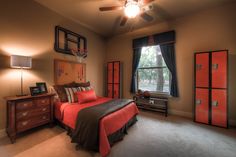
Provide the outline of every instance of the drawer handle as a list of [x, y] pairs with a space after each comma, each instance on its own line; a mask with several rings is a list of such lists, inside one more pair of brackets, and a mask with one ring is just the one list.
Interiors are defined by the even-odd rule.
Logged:
[[195, 105], [200, 105], [201, 104], [201, 100], [199, 99], [198, 100], [197, 99], [195, 103], [197, 104]]
[[23, 106], [26, 107], [29, 105], [26, 103], [24, 103]]
[[28, 121], [26, 121], [21, 123], [23, 124], [21, 125], [26, 126], [28, 123]]
[[218, 105], [218, 101], [212, 101], [212, 106], [217, 107]]
[[48, 108], [43, 108], [42, 111], [46, 111], [47, 109]]
[[22, 112], [22, 116], [27, 116], [28, 114], [28, 112], [24, 112], [23, 114]]
[[42, 119], [44, 120], [48, 117], [45, 116], [43, 116]]
[[47, 101], [43, 100], [42, 99], [41, 103], [45, 103]]

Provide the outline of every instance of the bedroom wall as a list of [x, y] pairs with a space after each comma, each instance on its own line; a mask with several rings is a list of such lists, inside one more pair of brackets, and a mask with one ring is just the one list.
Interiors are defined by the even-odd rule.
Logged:
[[230, 53], [230, 90], [230, 119], [234, 119], [233, 123], [236, 124], [236, 99], [235, 95], [236, 89], [236, 73], [235, 69], [236, 65], [236, 19], [235, 21], [236, 14], [235, 10], [236, 6], [236, 2], [232, 4], [223, 6], [206, 10], [171, 21], [158, 24], [121, 35], [112, 38], [108, 40], [107, 45], [106, 61], [118, 60], [122, 61], [124, 65], [123, 74], [123, 89], [124, 97], [131, 98], [130, 90], [132, 59], [132, 39], [139, 37], [172, 30], [176, 30], [176, 51], [177, 73], [180, 97], [170, 99], [170, 111], [174, 114], [191, 117], [193, 112], [193, 62], [194, 52], [199, 51], [217, 50], [228, 49]]
[[103, 74], [104, 70], [100, 67], [104, 64], [105, 58], [105, 42], [103, 38], [89, 30], [66, 18], [50, 10], [31, 0], [17, 1], [8, 0], [0, 2], [0, 69], [0, 88], [1, 86], [0, 95], [0, 131], [5, 127], [6, 107], [6, 103], [3, 97], [12, 95], [19, 94], [20, 90], [20, 75], [19, 70], [10, 68], [10, 54], [28, 55], [33, 57], [33, 69], [24, 71], [24, 89], [25, 93], [29, 93], [28, 86], [34, 86], [36, 81], [46, 82], [49, 87], [54, 84], [53, 71], [53, 62], [54, 58], [75, 61], [77, 60], [69, 55], [65, 55], [55, 52], [53, 48], [54, 44], [54, 26], [59, 25], [65, 27], [86, 37], [88, 41], [88, 56], [84, 61], [87, 67], [86, 76], [87, 80], [91, 81], [92, 85], [95, 89], [98, 95], [103, 95]]

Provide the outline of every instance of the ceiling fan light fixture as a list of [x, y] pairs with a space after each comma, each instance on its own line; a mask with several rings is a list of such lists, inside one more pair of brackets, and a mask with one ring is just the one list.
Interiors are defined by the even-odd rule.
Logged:
[[140, 9], [141, 10], [139, 5], [138, 2], [137, 2], [133, 0], [128, 0], [126, 4], [124, 9], [125, 15], [129, 18], [134, 18], [140, 13]]

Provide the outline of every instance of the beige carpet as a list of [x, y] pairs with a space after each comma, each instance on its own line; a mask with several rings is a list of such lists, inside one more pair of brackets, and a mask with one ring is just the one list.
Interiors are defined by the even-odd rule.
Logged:
[[[236, 157], [236, 129], [225, 129], [194, 123], [190, 120], [174, 116], [165, 117], [156, 113], [148, 112], [142, 112], [138, 118], [139, 120], [134, 126], [129, 129], [129, 134], [124, 139], [113, 146], [111, 151], [108, 157]], [[67, 136], [65, 131], [59, 127], [47, 128], [49, 127], [43, 127], [25, 134], [18, 138], [16, 144], [10, 144], [9, 139], [6, 137], [0, 139], [0, 157], [100, 157], [99, 153], [90, 152], [82, 150], [76, 151], [75, 149], [75, 145], [70, 143], [70, 138]]]

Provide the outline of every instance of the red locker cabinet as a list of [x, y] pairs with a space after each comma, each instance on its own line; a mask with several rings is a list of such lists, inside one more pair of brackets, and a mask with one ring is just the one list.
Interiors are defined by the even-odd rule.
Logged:
[[220, 52], [216, 52], [212, 53], [212, 88], [222, 88], [226, 89], [227, 87], [227, 65], [227, 55], [226, 51], [218, 51]]
[[195, 95], [194, 97], [195, 107], [195, 114], [194, 118], [196, 122], [204, 123], [222, 127], [228, 127], [228, 80], [228, 53], [227, 49], [222, 51], [200, 52], [195, 54], [195, 81], [194, 87], [195, 87], [194, 91]]
[[111, 62], [108, 62], [107, 65], [107, 97], [114, 98], [121, 98], [121, 65], [120, 61], [115, 61]]
[[223, 127], [227, 127], [227, 92], [226, 90], [218, 89], [212, 89], [212, 101], [211, 99], [212, 105], [211, 104], [212, 115], [211, 113], [212, 121], [211, 119], [212, 125], [214, 125]]
[[200, 54], [196, 54], [196, 61], [195, 59], [196, 63], [196, 87], [209, 87], [209, 53], [198, 53]]
[[206, 123], [204, 124], [209, 124], [209, 90], [207, 89], [196, 88], [195, 93], [196, 91], [196, 97], [195, 101], [196, 107], [195, 119], [197, 122]]

